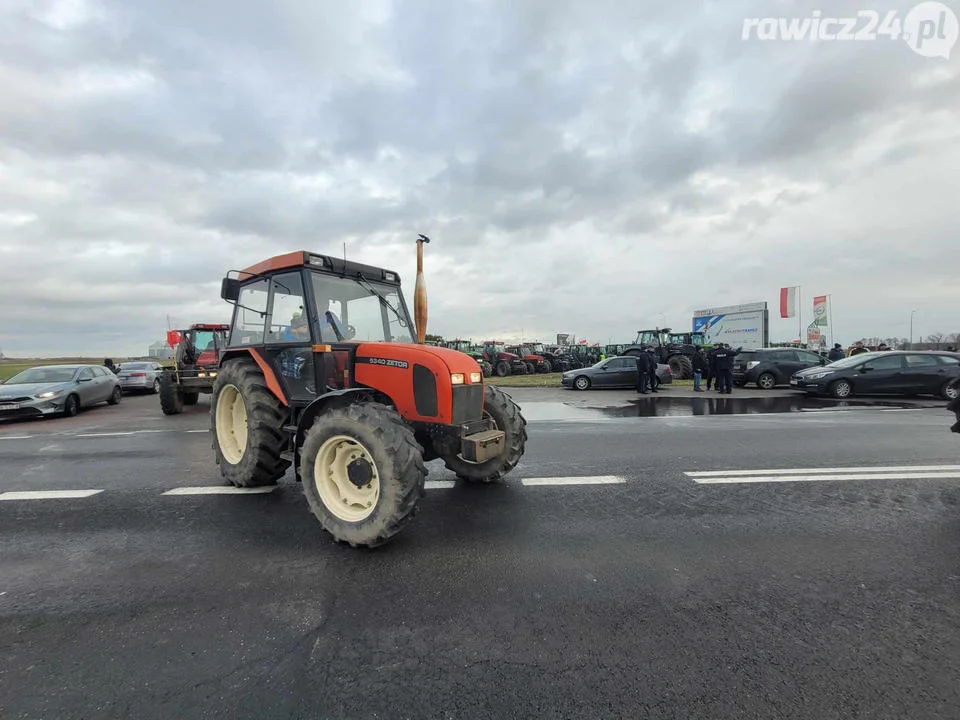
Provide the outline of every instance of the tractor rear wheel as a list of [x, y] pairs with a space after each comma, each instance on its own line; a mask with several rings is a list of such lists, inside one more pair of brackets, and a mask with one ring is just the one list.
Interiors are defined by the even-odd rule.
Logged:
[[501, 360], [496, 363], [495, 372], [498, 377], [504, 377], [510, 375], [511, 371], [511, 365], [506, 361]]
[[178, 384], [174, 382], [174, 376], [170, 373], [164, 373], [160, 379], [160, 391], [159, 393], [160, 403], [163, 414], [168, 415], [179, 414], [183, 408], [183, 395]]
[[689, 379], [693, 377], [693, 367], [691, 359], [688, 356], [676, 354], [669, 357], [667, 363], [671, 369], [671, 374], [678, 379]]
[[237, 487], [255, 487], [275, 484], [284, 474], [291, 463], [280, 456], [287, 446], [287, 439], [283, 429], [285, 414], [283, 406], [267, 387], [262, 370], [251, 360], [228, 361], [220, 371], [215, 381], [210, 404], [211, 430], [216, 459], [225, 480]]
[[552, 372], [552, 368], [551, 364], [549, 360], [545, 360], [537, 366], [537, 371], [541, 373], [548, 373]]
[[501, 455], [481, 463], [475, 463], [464, 459], [460, 453], [441, 455], [446, 467], [457, 474], [460, 479], [470, 482], [483, 483], [490, 483], [500, 479], [515, 467], [524, 453], [527, 438], [526, 423], [518, 407], [511, 398], [498, 388], [487, 384], [484, 388], [484, 400], [483, 417], [493, 421], [497, 428], [505, 433], [505, 447]]
[[427, 472], [423, 462], [422, 453], [413, 432], [396, 410], [381, 403], [365, 402], [328, 410], [319, 416], [307, 432], [302, 446], [300, 476], [308, 504], [324, 529], [336, 539], [354, 546], [374, 547], [383, 544], [403, 528], [416, 513], [418, 502], [424, 493], [424, 483]]

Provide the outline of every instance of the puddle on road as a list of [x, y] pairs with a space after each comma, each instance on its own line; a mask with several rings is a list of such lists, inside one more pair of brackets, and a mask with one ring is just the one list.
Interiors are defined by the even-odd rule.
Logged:
[[817, 411], [834, 410], [851, 410], [875, 408], [896, 409], [918, 409], [942, 407], [934, 401], [927, 403], [912, 403], [878, 400], [838, 400], [803, 396], [781, 397], [765, 398], [708, 397], [680, 398], [640, 398], [629, 400], [627, 405], [600, 407], [593, 407], [556, 402], [530, 402], [522, 404], [522, 411], [528, 421], [570, 421], [610, 418], [639, 417], [675, 417], [717, 415], [794, 413], [806, 412], [814, 415]]

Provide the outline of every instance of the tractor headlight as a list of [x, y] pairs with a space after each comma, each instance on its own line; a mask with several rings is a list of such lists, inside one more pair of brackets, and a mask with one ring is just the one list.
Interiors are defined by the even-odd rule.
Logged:
[[451, 376], [451, 383], [454, 385], [460, 385], [464, 384], [464, 374], [460, 373], [452, 373]]
[[207, 377], [207, 373], [203, 372], [198, 372], [197, 377], [198, 377], [202, 378]]
[[469, 376], [470, 382], [475, 384], [476, 383], [480, 383], [482, 380], [482, 373], [478, 372], [472, 372]]

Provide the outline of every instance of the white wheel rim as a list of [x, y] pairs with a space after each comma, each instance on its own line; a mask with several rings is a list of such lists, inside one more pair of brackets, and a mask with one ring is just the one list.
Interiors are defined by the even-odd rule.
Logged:
[[947, 398], [952, 400], [957, 398], [960, 393], [960, 386], [955, 385], [951, 385], [947, 387], [945, 394]]
[[850, 393], [850, 387], [848, 383], [840, 382], [837, 387], [837, 395], [840, 397], [847, 397]]
[[216, 421], [216, 433], [220, 450], [224, 458], [229, 464], [236, 465], [241, 461], [245, 453], [248, 437], [247, 415], [243, 398], [237, 387], [233, 385], [226, 385], [221, 391], [217, 400]]
[[774, 386], [774, 382], [772, 377], [766, 375], [761, 377], [761, 386], [765, 389], [769, 389]]
[[[325, 441], [318, 452], [314, 462], [314, 483], [321, 500], [329, 511], [339, 519], [349, 522], [359, 522], [370, 516], [374, 511], [380, 496], [380, 483], [377, 467], [369, 450], [355, 438], [344, 435], [336, 435]], [[347, 468], [352, 461], [363, 459], [370, 465], [372, 472], [371, 481], [366, 485], [359, 488], [350, 481]]]
[[588, 383], [587, 382], [584, 378], [578, 378], [575, 384], [580, 389], [584, 389], [586, 388]]

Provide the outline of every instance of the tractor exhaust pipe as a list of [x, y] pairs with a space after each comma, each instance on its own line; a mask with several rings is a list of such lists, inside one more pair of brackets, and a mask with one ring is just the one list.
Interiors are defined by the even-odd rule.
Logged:
[[418, 344], [424, 344], [428, 319], [426, 290], [423, 272], [423, 244], [431, 242], [429, 238], [421, 233], [416, 241], [417, 247], [417, 271], [414, 296], [414, 319]]

